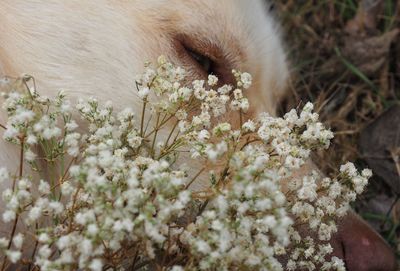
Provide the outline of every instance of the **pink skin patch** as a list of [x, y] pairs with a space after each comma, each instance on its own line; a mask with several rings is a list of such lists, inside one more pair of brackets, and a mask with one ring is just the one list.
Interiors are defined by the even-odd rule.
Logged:
[[364, 237], [362, 237], [361, 240], [362, 245], [366, 246], [370, 246], [370, 242], [368, 238]]

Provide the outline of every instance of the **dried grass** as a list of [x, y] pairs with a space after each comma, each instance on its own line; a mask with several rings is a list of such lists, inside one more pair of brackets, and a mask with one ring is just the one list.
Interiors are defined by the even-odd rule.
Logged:
[[[380, 2], [380, 6], [369, 9], [361, 9], [362, 1], [344, 0], [326, 1], [298, 0], [275, 0], [275, 8], [284, 27], [293, 77], [289, 89], [290, 93], [282, 104], [282, 113], [291, 108], [296, 107], [307, 101], [311, 101], [315, 103], [323, 121], [336, 133], [332, 148], [328, 151], [317, 155], [314, 159], [322, 170], [329, 174], [344, 161], [355, 161], [360, 165], [366, 165], [358, 147], [358, 138], [363, 128], [393, 104], [400, 104], [400, 36], [398, 32], [400, 25], [400, 4], [395, 0], [374, 1]], [[384, 238], [396, 249], [400, 240], [400, 206], [398, 199], [382, 181], [376, 177], [369, 187], [368, 191], [355, 206], [363, 217], [372, 223], [380, 224], [378, 229]], [[370, 200], [382, 196], [388, 199], [387, 214], [377, 214], [367, 207]]]

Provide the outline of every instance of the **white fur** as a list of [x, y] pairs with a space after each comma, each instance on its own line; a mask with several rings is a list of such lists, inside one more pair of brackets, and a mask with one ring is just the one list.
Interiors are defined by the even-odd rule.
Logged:
[[[257, 111], [265, 111], [274, 112], [276, 103], [283, 90], [288, 73], [278, 31], [271, 17], [267, 12], [262, 0], [121, 0], [117, 1], [101, 0], [92, 1], [70, 0], [2, 0], [0, 11], [0, 75], [17, 77], [24, 73], [34, 76], [37, 82], [38, 90], [41, 95], [54, 96], [60, 89], [65, 90], [70, 99], [94, 97], [103, 102], [111, 100], [115, 107], [122, 108], [126, 107], [141, 108], [134, 84], [135, 76], [142, 71], [144, 62], [153, 61], [161, 54], [168, 56], [175, 64], [185, 66], [195, 80], [196, 72], [179, 58], [173, 46], [173, 38], [178, 34], [185, 34], [207, 42], [221, 49], [228, 61], [237, 64], [237, 68], [250, 72], [254, 78], [254, 87], [248, 93], [251, 102]], [[0, 167], [5, 166], [16, 171], [19, 154], [16, 147], [0, 140]], [[0, 123], [6, 123], [5, 113], [0, 111]], [[11, 186], [5, 183], [2, 188]]]
[[[111, 100], [115, 106], [140, 108], [134, 85], [135, 75], [141, 72], [145, 61], [153, 61], [161, 54], [168, 55], [177, 65], [186, 65], [180, 62], [172, 45], [172, 40], [175, 34], [183, 33], [209, 42], [218, 46], [232, 63], [236, 63], [240, 68], [254, 75], [254, 87], [249, 92], [250, 100], [257, 111], [268, 111], [273, 113], [277, 100], [281, 94], [288, 74], [278, 32], [271, 17], [267, 12], [262, 0], [144, 0], [116, 1], [100, 0], [96, 1], [64, 0], [43, 1], [37, 0], [3, 0], [0, 9], [0, 69], [3, 75], [16, 76], [26, 73], [36, 77], [40, 94], [51, 96], [63, 88], [71, 99], [94, 96], [101, 101]], [[8, 146], [1, 142], [0, 165], [9, 165], [17, 160], [17, 154]], [[0, 116], [0, 122], [5, 123], [4, 112]], [[241, 55], [237, 53], [237, 48], [241, 49]], [[186, 67], [190, 73], [191, 67]]]

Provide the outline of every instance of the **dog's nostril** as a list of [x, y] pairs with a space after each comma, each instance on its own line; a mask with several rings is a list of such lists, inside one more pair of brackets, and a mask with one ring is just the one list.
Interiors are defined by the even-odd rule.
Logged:
[[341, 251], [336, 251], [337, 255], [341, 256], [344, 260], [348, 271], [396, 271], [396, 265], [397, 267], [396, 259], [394, 254], [384, 240], [362, 220], [356, 215], [350, 212], [339, 224], [339, 232], [338, 237], [341, 241]]

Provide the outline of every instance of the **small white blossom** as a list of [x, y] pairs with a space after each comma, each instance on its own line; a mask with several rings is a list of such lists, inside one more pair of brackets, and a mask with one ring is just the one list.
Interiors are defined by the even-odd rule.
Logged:
[[17, 250], [20, 250], [22, 247], [24, 239], [24, 236], [20, 233], [19, 233], [15, 235], [13, 239], [13, 244]]
[[9, 260], [13, 263], [17, 263], [20, 259], [22, 255], [23, 254], [19, 251], [7, 250], [6, 253], [5, 253]]
[[43, 233], [41, 233], [38, 237], [38, 241], [41, 243], [47, 243], [50, 239], [51, 238], [47, 235], [49, 234]]
[[242, 126], [242, 129], [246, 132], [254, 132], [256, 128], [256, 127], [255, 123], [251, 120], [246, 121]]
[[96, 259], [92, 260], [89, 266], [89, 269], [93, 271], [99, 271], [103, 270], [102, 267], [103, 269], [103, 264], [101, 260], [99, 259]]
[[146, 99], [150, 92], [150, 89], [147, 87], [140, 87], [138, 92], [138, 96], [142, 99]]
[[251, 86], [252, 82], [252, 76], [248, 73], [242, 73], [240, 79], [243, 85], [243, 88], [247, 89], [248, 88]]
[[40, 180], [40, 183], [38, 188], [39, 192], [45, 195], [51, 194], [50, 193], [50, 185], [48, 184], [49, 183], [43, 180]]
[[7, 211], [3, 212], [2, 216], [3, 220], [3, 222], [8, 223], [15, 220], [16, 216], [16, 213], [14, 211], [10, 210], [5, 210]]
[[215, 75], [211, 75], [211, 73], [208, 77], [208, 85], [210, 86], [214, 86], [218, 83], [218, 79]]

